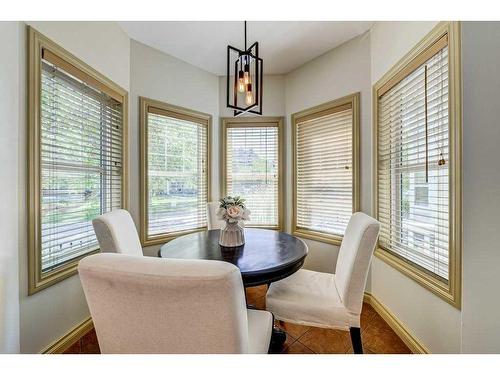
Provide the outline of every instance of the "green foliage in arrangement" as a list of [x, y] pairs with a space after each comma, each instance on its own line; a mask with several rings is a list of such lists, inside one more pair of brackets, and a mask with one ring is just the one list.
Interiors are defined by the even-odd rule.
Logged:
[[222, 208], [226, 209], [231, 206], [238, 206], [244, 209], [246, 208], [245, 205], [245, 199], [244, 199], [239, 196], [231, 197], [232, 196], [228, 196], [221, 199], [220, 200], [220, 208]]

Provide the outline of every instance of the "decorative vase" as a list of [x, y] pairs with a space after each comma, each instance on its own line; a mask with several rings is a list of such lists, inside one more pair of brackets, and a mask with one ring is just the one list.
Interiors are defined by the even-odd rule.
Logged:
[[226, 220], [226, 224], [225, 228], [221, 229], [220, 234], [219, 242], [220, 246], [225, 247], [236, 247], [241, 246], [245, 243], [244, 230], [239, 224], [238, 222], [232, 223]]

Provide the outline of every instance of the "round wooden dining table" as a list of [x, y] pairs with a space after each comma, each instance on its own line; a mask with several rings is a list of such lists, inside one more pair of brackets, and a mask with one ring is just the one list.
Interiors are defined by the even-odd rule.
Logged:
[[[301, 268], [308, 253], [308, 248], [304, 241], [289, 234], [272, 230], [253, 228], [245, 228], [245, 245], [233, 248], [226, 248], [219, 245], [220, 229], [192, 233], [179, 237], [161, 246], [158, 255], [163, 258], [216, 260], [229, 262], [237, 266], [240, 270], [244, 286], [249, 287], [270, 284], [293, 274]], [[277, 327], [273, 327], [270, 349], [270, 353], [279, 353], [282, 349], [283, 345], [286, 340], [286, 333]]]
[[237, 266], [240, 270], [245, 287], [249, 287], [267, 284], [274, 282], [289, 276], [301, 268], [308, 253], [307, 245], [300, 239], [286, 233], [272, 230], [253, 228], [245, 228], [245, 244], [239, 247], [227, 248], [219, 246], [220, 229], [192, 233], [179, 237], [161, 246], [159, 256], [163, 258], [216, 260], [230, 262]]

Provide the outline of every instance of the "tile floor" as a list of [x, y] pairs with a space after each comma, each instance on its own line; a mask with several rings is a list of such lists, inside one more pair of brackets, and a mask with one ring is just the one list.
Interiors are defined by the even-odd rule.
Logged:
[[[282, 322], [278, 325], [287, 332], [287, 339], [283, 348], [282, 354], [337, 354], [352, 353], [350, 337], [349, 332], [305, 326]], [[370, 305], [364, 304], [361, 319], [362, 339], [365, 353], [374, 354], [411, 354], [409, 349], [382, 318], [378, 315]], [[100, 353], [96, 335], [93, 329], [67, 350], [64, 354], [96, 354]], [[266, 287], [247, 288], [247, 302], [259, 309], [265, 309], [265, 299]]]

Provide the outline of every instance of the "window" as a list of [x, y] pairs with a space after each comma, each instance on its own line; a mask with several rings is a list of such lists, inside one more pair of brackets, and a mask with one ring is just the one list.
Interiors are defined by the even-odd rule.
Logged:
[[206, 208], [209, 195], [209, 156], [208, 144], [211, 116], [149, 99], [140, 98], [141, 122], [141, 171], [142, 175], [141, 182], [141, 237], [144, 245], [159, 243], [185, 233], [207, 229]]
[[456, 23], [442, 23], [394, 69], [375, 85], [376, 103], [375, 114], [377, 192], [376, 197], [376, 215], [382, 225], [377, 255], [454, 305], [459, 306], [460, 232], [460, 114], [459, 109], [460, 96], [458, 34]]
[[[418, 206], [427, 207], [429, 206], [429, 185], [428, 180], [426, 183], [426, 177], [425, 172], [416, 172], [414, 173], [404, 174], [404, 179], [409, 183], [404, 186], [404, 194], [408, 194], [413, 193], [413, 203], [412, 207]], [[407, 209], [405, 217], [407, 220], [409, 213], [410, 204], [407, 204]]]
[[358, 182], [358, 170], [359, 94], [354, 94], [292, 115], [293, 136], [294, 200], [293, 233], [300, 236], [339, 245], [352, 213], [358, 210], [359, 195]]
[[30, 271], [29, 294], [34, 293], [58, 281], [75, 273], [78, 260], [99, 250], [98, 243], [91, 222], [95, 217], [116, 208], [124, 207], [125, 202], [126, 170], [125, 144], [126, 134], [126, 110], [127, 96], [126, 92], [50, 41], [30, 28], [29, 135], [29, 216]]
[[422, 248], [426, 245], [425, 236], [426, 235], [416, 232], [414, 232], [414, 246], [418, 248]]
[[414, 197], [415, 205], [418, 206], [428, 206], [429, 204], [429, 187], [427, 186], [415, 186], [414, 188], [415, 193]]
[[222, 120], [223, 134], [223, 195], [240, 196], [246, 199], [247, 206], [251, 211], [250, 220], [246, 226], [263, 227], [277, 229], [282, 229], [282, 204], [281, 167], [282, 159], [281, 154], [282, 118], [249, 117], [247, 118], [227, 118]]

